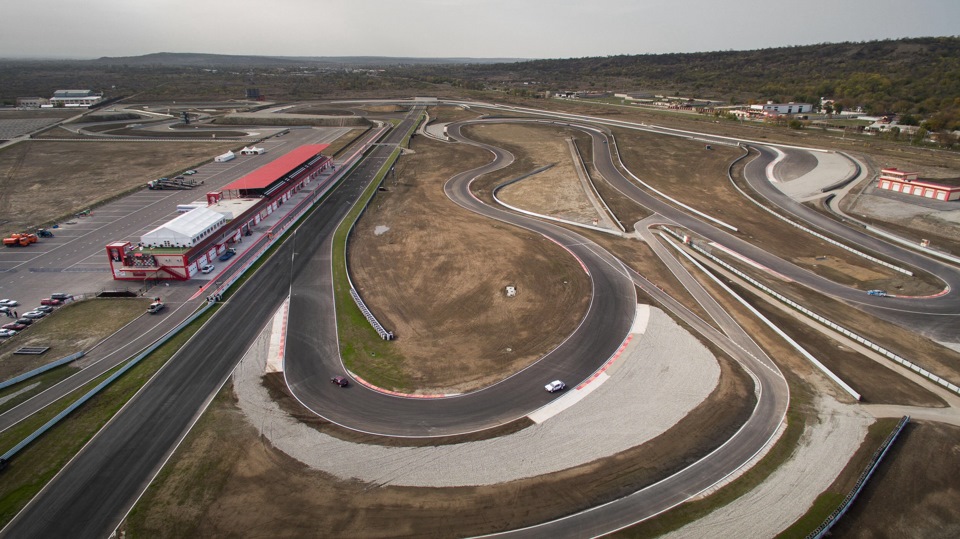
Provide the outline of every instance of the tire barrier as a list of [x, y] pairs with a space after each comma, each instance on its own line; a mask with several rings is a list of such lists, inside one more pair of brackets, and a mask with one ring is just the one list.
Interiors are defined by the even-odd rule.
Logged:
[[824, 522], [808, 535], [806, 539], [820, 539], [826, 536], [832, 527], [847, 511], [876, 469], [887, 452], [903, 429], [910, 421], [910, 416], [903, 416], [894, 430], [877, 450], [872, 457], [868, 467], [863, 471], [853, 489], [847, 495], [841, 504]]
[[[907, 360], [901, 356], [873, 342], [826, 318], [775, 291], [696, 245], [690, 242], [689, 246], [718, 265], [731, 272], [766, 294], [789, 306], [800, 313], [882, 355], [926, 378], [946, 389], [956, 394], [960, 394], [960, 386], [953, 383]], [[663, 230], [682, 241], [682, 235], [664, 226]]]

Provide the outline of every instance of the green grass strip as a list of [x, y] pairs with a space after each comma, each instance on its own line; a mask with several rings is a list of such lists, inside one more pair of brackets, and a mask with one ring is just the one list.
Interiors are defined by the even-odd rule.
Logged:
[[[202, 326], [219, 307], [214, 306], [127, 372], [114, 383], [90, 399], [71, 414], [68, 419], [54, 426], [41, 437], [20, 451], [0, 475], [0, 527], [6, 525], [47, 483], [120, 409]], [[73, 393], [78, 398], [123, 366], [119, 366]], [[72, 399], [70, 403], [58, 403], [58, 410], [43, 411], [44, 418], [50, 419], [77, 399]], [[23, 436], [18, 437], [9, 431], [4, 433], [4, 446], [10, 445], [8, 439], [15, 439], [16, 444]], [[29, 433], [35, 431], [25, 424], [21, 429]], [[45, 420], [38, 417], [37, 424]]]

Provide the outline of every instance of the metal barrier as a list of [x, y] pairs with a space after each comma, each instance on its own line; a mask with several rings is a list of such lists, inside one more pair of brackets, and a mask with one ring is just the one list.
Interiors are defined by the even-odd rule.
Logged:
[[822, 539], [836, 523], [848, 510], [850, 506], [859, 494], [882, 460], [893, 443], [910, 420], [910, 416], [903, 416], [895, 429], [873, 455], [868, 466], [860, 476], [853, 489], [847, 495], [839, 507], [826, 518], [824, 522], [808, 535], [806, 539]]
[[172, 338], [181, 330], [207, 311], [213, 305], [207, 302], [199, 310], [169, 332], [147, 347], [131, 360], [106, 379], [70, 405], [32, 433], [0, 457], [0, 470], [4, 467], [7, 461], [28, 445], [38, 438], [83, 404], [92, 398], [115, 381], [149, 355]]
[[0, 382], [0, 389], [6, 388], [60, 366], [71, 362], [77, 360], [85, 355], [85, 351], [81, 351], [70, 355], [27, 372], [2, 382]]
[[[928, 379], [956, 394], [960, 394], [960, 386], [952, 383], [911, 362], [891, 351], [810, 310], [796, 302], [782, 295], [696, 245], [691, 242], [690, 247], [717, 264], [746, 281], [756, 288], [812, 319], [828, 327], [863, 345]], [[682, 235], [664, 226], [663, 230], [682, 240]]]

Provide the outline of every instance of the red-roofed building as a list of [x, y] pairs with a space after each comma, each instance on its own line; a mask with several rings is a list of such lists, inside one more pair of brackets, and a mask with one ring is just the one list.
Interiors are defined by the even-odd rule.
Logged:
[[[187, 280], [197, 274], [204, 265], [211, 263], [233, 243], [250, 234], [253, 228], [332, 165], [331, 159], [319, 153], [328, 148], [327, 144], [301, 146], [270, 162], [226, 186], [220, 191], [207, 193], [207, 206], [192, 210], [150, 232], [165, 237], [174, 233], [189, 239], [189, 244], [181, 247], [172, 240], [155, 245], [146, 239], [135, 247], [129, 242], [114, 242], [106, 247], [114, 279], [121, 280], [174, 279]], [[221, 214], [225, 221], [218, 221], [212, 229], [205, 220], [203, 230], [174, 230], [165, 235], [167, 225], [191, 223], [191, 213], [199, 211]]]
[[912, 195], [944, 201], [952, 201], [960, 199], [960, 187], [949, 186], [926, 181], [919, 180], [918, 173], [901, 171], [895, 168], [882, 169], [877, 185], [879, 188]]

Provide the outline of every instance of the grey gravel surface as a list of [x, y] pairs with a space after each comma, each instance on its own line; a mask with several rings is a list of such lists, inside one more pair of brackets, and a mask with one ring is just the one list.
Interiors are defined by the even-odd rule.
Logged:
[[[436, 487], [494, 484], [559, 471], [606, 457], [644, 443], [669, 429], [708, 396], [718, 383], [720, 368], [710, 352], [660, 310], [650, 308], [649, 323], [642, 334], [635, 334], [628, 347], [608, 371], [591, 382], [593, 391], [546, 421], [510, 435], [483, 441], [434, 447], [388, 447], [347, 442], [320, 433], [289, 418], [272, 402], [260, 382], [268, 352], [271, 323], [247, 354], [233, 376], [240, 407], [251, 421], [278, 449], [308, 465], [346, 480], [351, 478], [378, 484]], [[574, 402], [583, 394], [571, 389], [563, 398]]]

